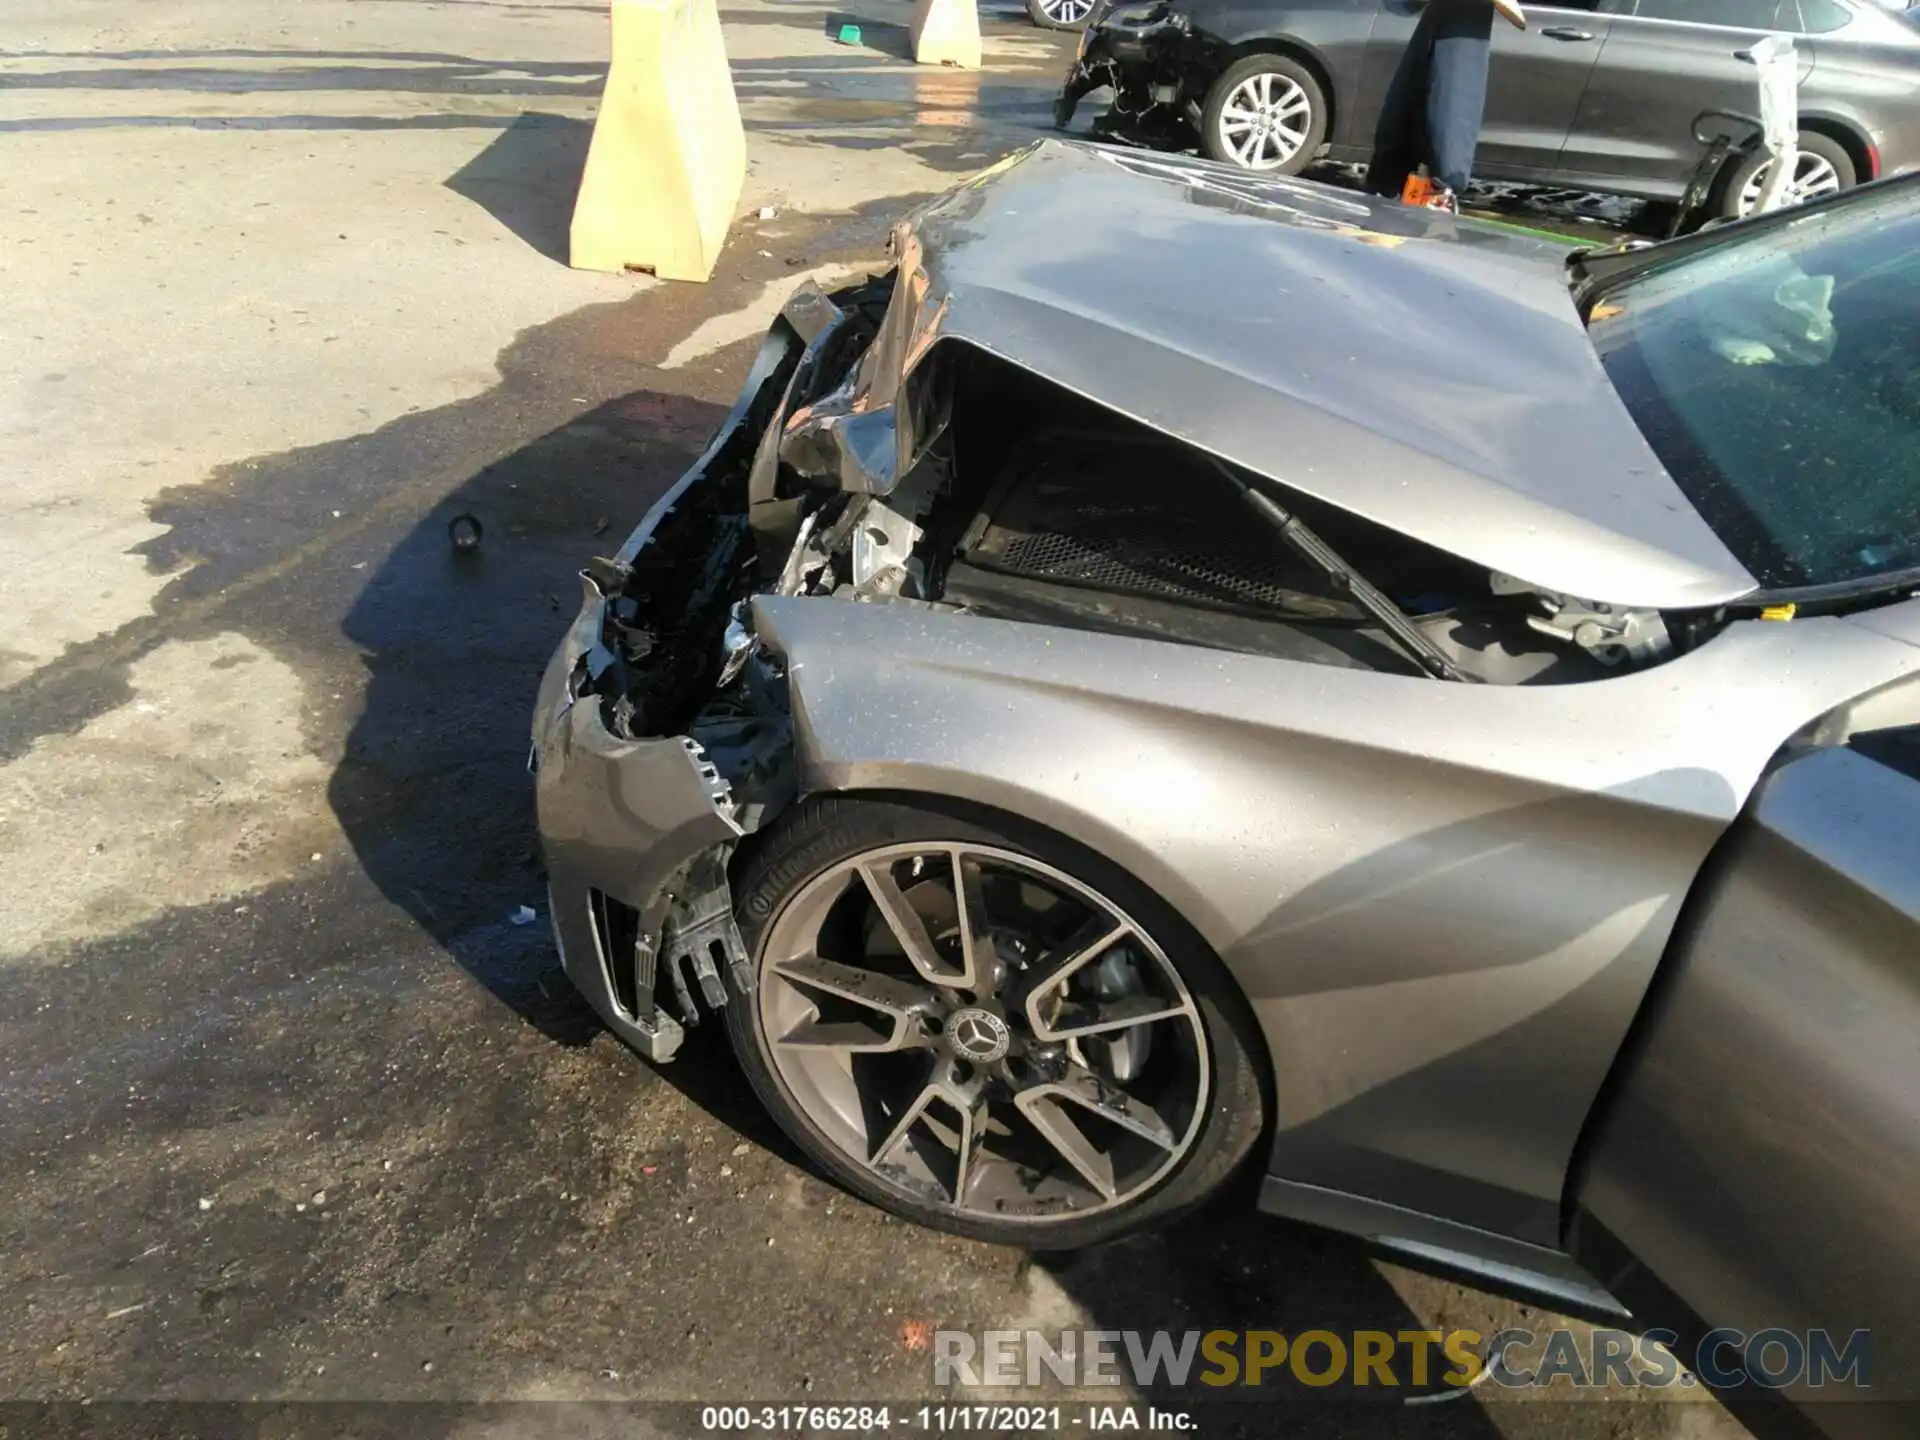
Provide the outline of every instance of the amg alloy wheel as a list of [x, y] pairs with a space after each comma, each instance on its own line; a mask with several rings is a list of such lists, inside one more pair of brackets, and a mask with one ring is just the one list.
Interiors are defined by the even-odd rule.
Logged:
[[739, 891], [744, 934], [756, 961], [756, 992], [727, 1007], [730, 1029], [750, 1079], [790, 1135], [848, 1187], [908, 1217], [987, 1239], [1052, 1247], [1090, 1243], [1203, 1196], [1244, 1155], [1260, 1125], [1260, 1092], [1240, 1032], [1215, 1001], [1217, 974], [1190, 961], [1203, 983], [1192, 984], [1161, 941], [1124, 900], [1018, 842], [959, 819], [888, 803], [824, 801], [782, 828], [748, 866]]

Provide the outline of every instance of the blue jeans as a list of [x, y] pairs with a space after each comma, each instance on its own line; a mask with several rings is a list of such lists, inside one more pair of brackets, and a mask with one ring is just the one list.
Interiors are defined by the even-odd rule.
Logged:
[[1469, 182], [1484, 110], [1489, 66], [1490, 41], [1485, 38], [1459, 37], [1435, 39], [1425, 107], [1430, 173], [1455, 192], [1463, 191]]
[[1469, 182], [1485, 102], [1494, 11], [1490, 0], [1430, 0], [1420, 17], [1383, 100], [1369, 172], [1368, 188], [1382, 195], [1398, 196], [1412, 171], [1423, 163], [1439, 182], [1458, 192]]

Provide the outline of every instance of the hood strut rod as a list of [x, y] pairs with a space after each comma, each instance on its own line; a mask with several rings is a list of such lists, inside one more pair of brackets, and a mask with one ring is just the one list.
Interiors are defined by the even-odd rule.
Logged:
[[1212, 459], [1212, 464], [1266, 522], [1276, 530], [1283, 541], [1324, 574], [1337, 590], [1344, 593], [1369, 612], [1420, 668], [1433, 678], [1471, 683], [1478, 678], [1460, 669], [1386, 596], [1350, 565], [1303, 521], [1218, 459]]

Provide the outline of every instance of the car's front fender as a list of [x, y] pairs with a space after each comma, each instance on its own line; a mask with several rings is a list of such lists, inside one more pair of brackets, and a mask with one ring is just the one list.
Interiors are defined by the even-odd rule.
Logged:
[[1784, 740], [1837, 703], [1920, 667], [1920, 649], [1840, 620], [1740, 623], [1699, 650], [1646, 671], [1576, 686], [1470, 686], [975, 617], [932, 606], [761, 597], [754, 602], [756, 633], [786, 661], [802, 792], [914, 791], [985, 804], [1041, 824], [1112, 860], [1171, 903], [1220, 955], [1247, 995], [1272, 1049], [1279, 1109], [1274, 1169], [1302, 1183], [1358, 1193], [1545, 1245], [1557, 1244], [1567, 1162], [1698, 868]]

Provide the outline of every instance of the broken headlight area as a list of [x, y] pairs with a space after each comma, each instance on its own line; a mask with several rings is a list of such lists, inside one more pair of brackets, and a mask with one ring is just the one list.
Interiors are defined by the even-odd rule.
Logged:
[[1118, 141], [1154, 148], [1187, 148], [1197, 142], [1200, 109], [1187, 77], [1195, 68], [1196, 37], [1188, 14], [1163, 0], [1113, 6], [1095, 15], [1054, 106], [1055, 125], [1066, 129], [1083, 97], [1104, 86], [1115, 92], [1111, 105], [1093, 121], [1095, 132]]
[[792, 408], [809, 404], [839, 376], [839, 361], [869, 344], [890, 288], [884, 279], [828, 297], [809, 284], [791, 300], [769, 336], [739, 401], [708, 450], [649, 516], [615, 559], [593, 561], [585, 573], [591, 596], [601, 600], [597, 642], [579, 658], [574, 694], [596, 696], [609, 732], [630, 739], [691, 731], [717, 698], [741, 682], [755, 648], [746, 620], [745, 601], [764, 581], [763, 543], [756, 527], [753, 485], [769, 438]]
[[726, 876], [737, 843], [788, 803], [795, 787], [785, 674], [754, 638], [746, 602], [759, 586], [759, 543], [750, 520], [750, 481], [763, 438], [792, 405], [808, 403], [840, 373], [836, 358], [845, 347], [863, 350], [885, 305], [887, 284], [827, 296], [808, 285], [795, 295], [767, 337], [737, 404], [696, 463], [643, 520], [617, 556], [593, 560], [583, 573], [586, 600], [544, 682], [534, 728], [536, 792], [562, 957], [570, 976], [614, 1031], [657, 1061], [671, 1058], [687, 1025], [726, 1002], [728, 970], [737, 988], [748, 984]]

